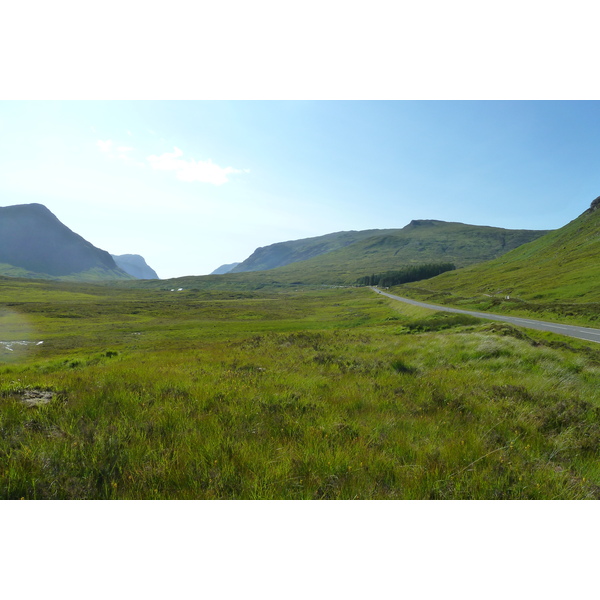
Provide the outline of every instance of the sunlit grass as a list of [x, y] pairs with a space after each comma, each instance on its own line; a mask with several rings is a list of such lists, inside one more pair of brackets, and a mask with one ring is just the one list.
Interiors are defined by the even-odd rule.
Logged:
[[[231, 299], [220, 295], [166, 294], [96, 288], [94, 299], [76, 297], [65, 305], [49, 298], [26, 301], [26, 285], [16, 310], [45, 342], [15, 362], [0, 364], [0, 494], [2, 498], [228, 499], [241, 498], [319, 499], [596, 498], [600, 495], [598, 460], [600, 428], [597, 387], [600, 352], [579, 342], [553, 347], [555, 337], [482, 322], [452, 323], [440, 330], [440, 317], [431, 311], [396, 304], [365, 290], [343, 289], [324, 291], [253, 294]], [[25, 389], [53, 390], [56, 394], [51, 403], [30, 409], [20, 401]]]

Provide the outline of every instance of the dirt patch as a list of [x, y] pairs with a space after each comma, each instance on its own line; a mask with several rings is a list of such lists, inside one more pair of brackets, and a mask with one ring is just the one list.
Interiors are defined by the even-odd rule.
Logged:
[[37, 389], [29, 389], [17, 394], [18, 399], [29, 407], [35, 407], [49, 403], [56, 396], [56, 392]]

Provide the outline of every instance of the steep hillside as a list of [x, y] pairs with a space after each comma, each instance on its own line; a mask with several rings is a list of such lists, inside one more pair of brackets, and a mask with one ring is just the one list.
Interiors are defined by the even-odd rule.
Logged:
[[126, 254], [122, 255], [111, 255], [118, 267], [130, 275], [138, 279], [158, 279], [158, 275], [152, 268], [148, 266], [145, 260], [142, 256], [135, 254]]
[[[580, 312], [587, 303], [590, 315], [598, 314], [600, 306], [600, 234], [600, 197], [593, 201], [589, 209], [565, 226], [491, 261], [444, 274], [424, 282], [419, 291], [407, 287], [405, 292], [432, 299], [436, 296], [440, 299], [445, 297], [447, 302], [484, 306], [517, 310], [521, 307], [531, 310], [553, 310], [567, 314]], [[577, 307], [565, 308], [565, 303], [581, 305]]]
[[99, 249], [61, 223], [54, 214], [41, 204], [28, 204], [4, 207], [0, 207], [0, 274], [33, 277], [101, 280], [106, 279], [130, 279], [129, 275], [119, 269], [108, 252]]

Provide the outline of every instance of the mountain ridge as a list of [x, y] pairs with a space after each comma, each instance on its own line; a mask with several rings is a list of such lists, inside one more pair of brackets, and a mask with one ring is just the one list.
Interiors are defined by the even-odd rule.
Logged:
[[236, 273], [267, 270], [310, 259], [314, 257], [346, 246], [366, 237], [375, 236], [380, 232], [395, 231], [393, 230], [380, 230], [375, 229], [359, 231], [355, 230], [334, 232], [324, 235], [279, 242], [258, 248], [246, 259], [230, 271]]
[[436, 262], [452, 262], [461, 267], [495, 258], [512, 249], [548, 233], [548, 230], [516, 230], [428, 219], [415, 219], [403, 228], [341, 232], [275, 244], [259, 248], [231, 273], [253, 272], [270, 272], [274, 275], [285, 274], [299, 280], [318, 281], [319, 273], [331, 275], [330, 283], [348, 283], [363, 275], [368, 275], [375, 271], [385, 271], [417, 264]]

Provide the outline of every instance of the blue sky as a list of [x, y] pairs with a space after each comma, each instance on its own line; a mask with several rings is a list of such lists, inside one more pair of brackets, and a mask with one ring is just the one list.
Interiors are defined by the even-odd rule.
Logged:
[[558, 228], [579, 215], [600, 192], [600, 103], [589, 101], [45, 101], [0, 101], [0, 202], [2, 206], [32, 202], [44, 203], [61, 221], [95, 245], [114, 254], [141, 253], [162, 278], [207, 274], [222, 264], [245, 259], [255, 248], [277, 242], [351, 229], [400, 228], [413, 219], [436, 219], [510, 228], [545, 229]]

